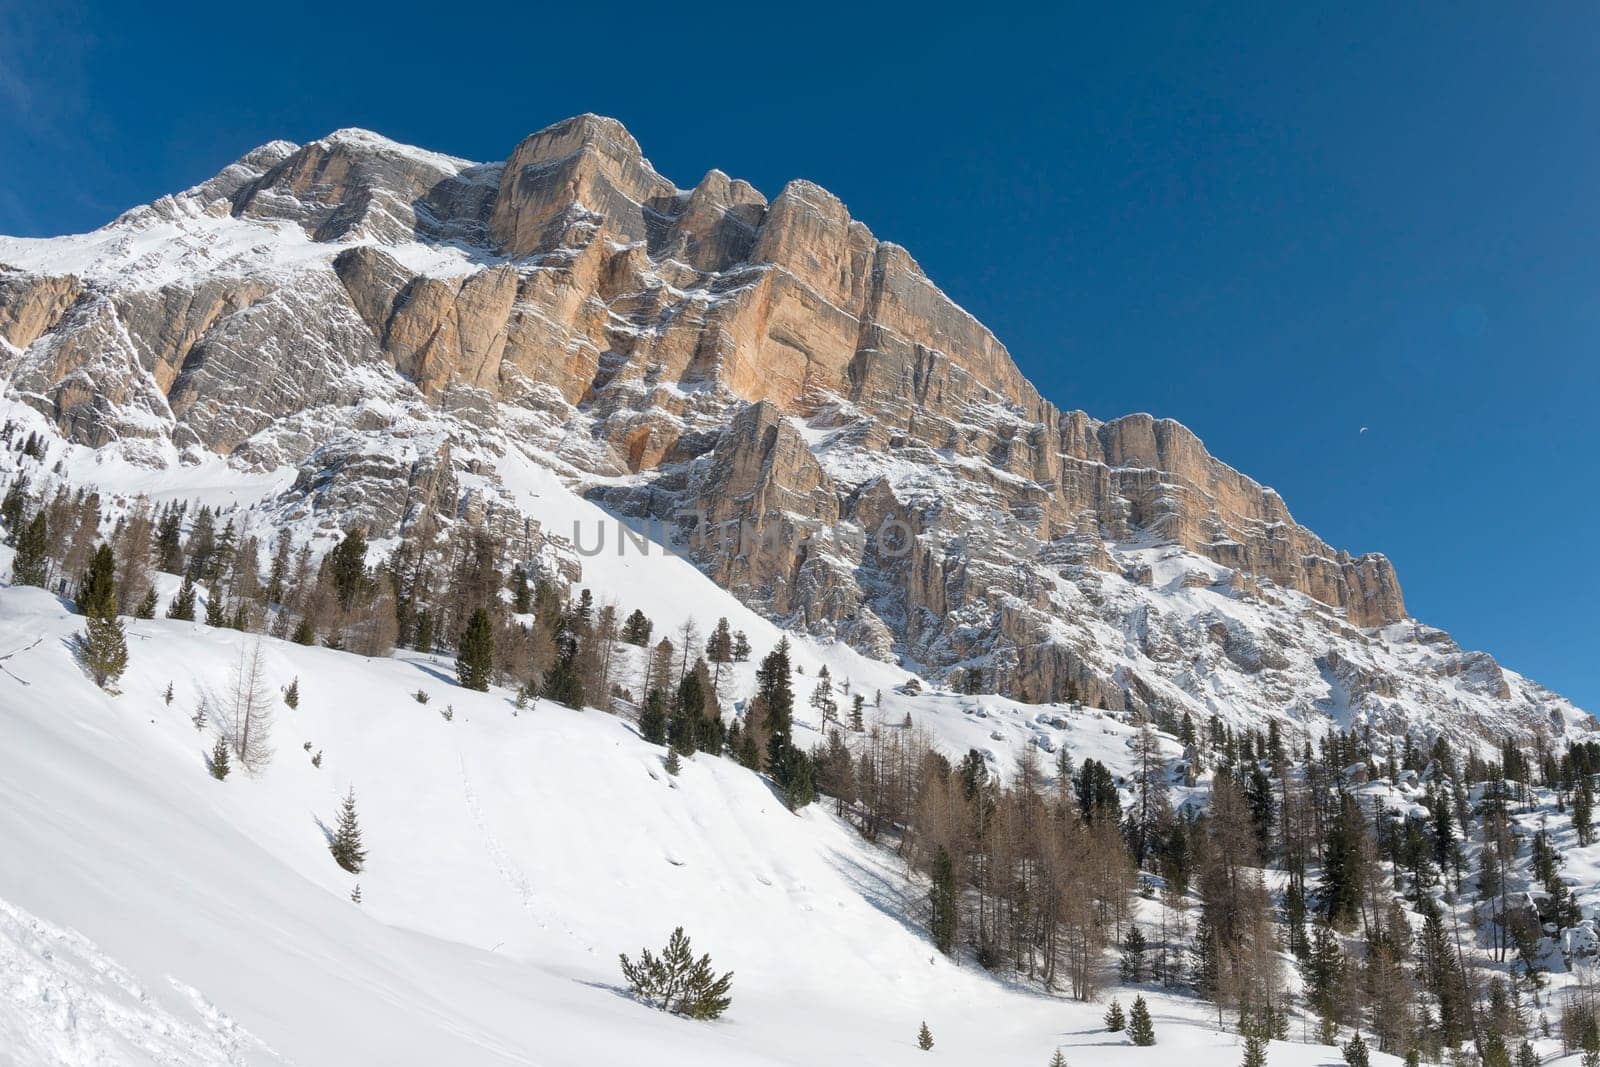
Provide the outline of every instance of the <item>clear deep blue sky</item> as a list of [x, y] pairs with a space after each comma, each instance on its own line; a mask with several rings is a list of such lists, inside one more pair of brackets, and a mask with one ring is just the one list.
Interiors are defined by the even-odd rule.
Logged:
[[623, 119], [659, 170], [685, 187], [716, 166], [773, 195], [789, 177], [809, 177], [836, 192], [879, 236], [908, 246], [935, 281], [994, 330], [1047, 397], [1105, 418], [1141, 409], [1188, 423], [1218, 456], [1282, 492], [1296, 516], [1337, 546], [1391, 555], [1414, 614], [1599, 711], [1597, 500], [1597, 224], [1600, 207], [1600, 8], [1578, 4], [1182, 5], [1114, 17], [1103, 4], [1039, 17], [986, 6], [779, 4], [391, 4], [346, 12], [343, 4], [218, 4], [133, 12], [134, 4], [0, 0], [0, 233], [42, 235], [94, 228], [125, 208], [194, 183], [266, 139], [306, 140], [347, 125], [478, 160], [503, 158], [521, 136], [569, 114], [591, 110]]

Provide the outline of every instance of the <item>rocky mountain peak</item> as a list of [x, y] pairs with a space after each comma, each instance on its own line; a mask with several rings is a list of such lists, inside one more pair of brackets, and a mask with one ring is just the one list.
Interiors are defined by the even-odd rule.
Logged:
[[[774, 617], [940, 678], [978, 669], [993, 688], [1032, 700], [1087, 699], [1106, 707], [1208, 710], [1228, 700], [1258, 708], [1390, 717], [1399, 706], [1449, 707], [1467, 674], [1448, 672], [1436, 643], [1385, 658], [1372, 651], [1373, 635], [1406, 623], [1405, 599], [1387, 558], [1338, 551], [1295, 522], [1280, 495], [1212, 456], [1186, 426], [1142, 413], [1102, 422], [1042, 399], [996, 336], [940, 290], [902, 246], [879, 240], [832, 192], [796, 179], [773, 199], [715, 169], [686, 191], [658, 173], [620, 122], [582, 114], [525, 137], [502, 163], [473, 163], [347, 129], [299, 146], [277, 141], [250, 152], [208, 182], [76, 238], [1, 241], [0, 362], [9, 390], [72, 440], [151, 467], [225, 459], [248, 470], [296, 469], [294, 487], [271, 508], [325, 529], [360, 521], [376, 538], [403, 534], [425, 499], [441, 522], [470, 521], [516, 505], [497, 474], [510, 457], [551, 468], [622, 515], [664, 517], [684, 511], [734, 536], [697, 539], [688, 549], [699, 567]], [[1514, 682], [1468, 694], [1505, 721], [1547, 717], [1549, 694]], [[449, 502], [439, 465], [453, 468], [478, 495]], [[906, 535], [893, 552], [876, 535], [887, 527]]]

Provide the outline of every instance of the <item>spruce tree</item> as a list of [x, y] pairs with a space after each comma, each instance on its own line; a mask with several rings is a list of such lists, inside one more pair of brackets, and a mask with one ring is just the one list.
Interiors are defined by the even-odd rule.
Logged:
[[225, 738], [219, 734], [211, 754], [209, 762], [209, 770], [213, 777], [219, 780], [223, 780], [228, 776], [230, 769], [230, 750]]
[[653, 624], [640, 609], [635, 609], [627, 618], [621, 631], [621, 640], [628, 644], [641, 648], [647, 646], [653, 629]]
[[1241, 1067], [1267, 1067], [1267, 1045], [1265, 1040], [1257, 1030], [1252, 1027], [1245, 1037], [1244, 1053], [1241, 1062]]
[[128, 653], [125, 635], [121, 622], [115, 617], [90, 616], [86, 621], [85, 631], [79, 638], [78, 651], [81, 660], [96, 684], [102, 688], [111, 688], [127, 667]]
[[1049, 1063], [1049, 1067], [1068, 1067], [1068, 1063], [1061, 1049], [1057, 1048]]
[[17, 538], [15, 555], [13, 561], [12, 581], [14, 585], [43, 587], [48, 577], [49, 536], [45, 508], [41, 507]]
[[191, 577], [185, 576], [181, 587], [168, 607], [166, 614], [169, 619], [184, 621], [194, 621], [197, 596], [196, 585]]
[[1120, 964], [1121, 974], [1124, 982], [1135, 984], [1143, 982], [1145, 974], [1145, 962], [1146, 940], [1137, 923], [1133, 923], [1125, 937]]
[[1122, 1032], [1126, 1027], [1126, 1019], [1124, 1011], [1118, 999], [1113, 998], [1104, 1016], [1105, 1027], [1108, 1032]]
[[491, 623], [487, 612], [481, 608], [474, 611], [469, 618], [458, 645], [457, 672], [459, 684], [465, 688], [486, 691], [489, 687], [494, 655], [494, 637]]
[[227, 617], [225, 611], [225, 598], [218, 584], [214, 581], [209, 588], [205, 611], [205, 622], [208, 627], [222, 628], [227, 626]]
[[1343, 1057], [1348, 1067], [1370, 1067], [1370, 1055], [1366, 1044], [1358, 1031], [1351, 1040], [1343, 1046]]
[[134, 612], [136, 618], [143, 620], [153, 619], [158, 605], [158, 594], [152, 585], [146, 592]]
[[95, 552], [88, 568], [80, 579], [76, 604], [78, 610], [84, 615], [102, 618], [113, 618], [117, 612], [117, 598], [115, 586], [116, 561], [110, 545], [102, 543]]
[[285, 691], [284, 696], [285, 704], [291, 709], [297, 709], [300, 695], [297, 675], [291, 682]]
[[363, 844], [356, 811], [354, 790], [352, 786], [342, 804], [337, 827], [329, 849], [339, 866], [352, 873], [358, 873], [363, 869], [367, 856]]
[[26, 478], [19, 474], [11, 483], [4, 498], [0, 503], [0, 521], [6, 526], [6, 543], [15, 544], [16, 539], [23, 529], [28, 503], [28, 486]]
[[680, 757], [676, 748], [669, 748], [664, 761], [664, 768], [668, 774], [675, 777], [681, 772], [682, 766]]
[[668, 719], [665, 708], [665, 701], [659, 689], [651, 689], [646, 698], [639, 722], [640, 732], [643, 739], [652, 744], [665, 744], [667, 739]]
[[291, 642], [304, 646], [310, 646], [315, 644], [316, 640], [315, 630], [309, 617], [303, 617], [299, 621], [291, 636]]
[[1129, 1022], [1129, 1034], [1134, 1045], [1142, 1047], [1153, 1046], [1156, 1042], [1153, 1026], [1145, 1000], [1142, 996], [1137, 996], [1134, 1000]]
[[923, 1021], [919, 1030], [917, 1037], [917, 1041], [918, 1047], [924, 1051], [932, 1050], [934, 1040], [926, 1021]]

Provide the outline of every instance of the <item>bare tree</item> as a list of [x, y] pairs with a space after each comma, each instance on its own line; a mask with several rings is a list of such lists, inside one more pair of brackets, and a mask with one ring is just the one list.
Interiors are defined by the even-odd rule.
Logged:
[[261, 643], [257, 640], [249, 645], [241, 645], [237, 661], [231, 667], [228, 689], [220, 703], [219, 727], [237, 761], [253, 774], [269, 763], [273, 753], [271, 741], [273, 698], [266, 680]]

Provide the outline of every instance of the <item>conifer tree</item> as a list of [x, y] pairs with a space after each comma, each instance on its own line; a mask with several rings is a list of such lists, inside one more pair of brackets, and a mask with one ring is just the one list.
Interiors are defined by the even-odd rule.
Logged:
[[1068, 1062], [1060, 1048], [1057, 1048], [1049, 1063], [1049, 1067], [1068, 1067]]
[[182, 585], [167, 609], [166, 615], [170, 619], [185, 621], [194, 621], [197, 596], [196, 585], [191, 577], [185, 576]]
[[628, 644], [643, 648], [647, 646], [653, 629], [653, 624], [640, 609], [635, 609], [627, 618], [621, 631], [621, 640]]
[[1255, 1027], [1251, 1027], [1245, 1036], [1245, 1045], [1240, 1067], [1267, 1067], [1267, 1047], [1266, 1040]]
[[142, 620], [153, 619], [158, 605], [158, 596], [155, 588], [151, 586], [146, 591], [135, 610], [135, 617]]
[[209, 770], [213, 777], [219, 780], [223, 780], [228, 776], [230, 769], [230, 756], [229, 749], [226, 739], [219, 734], [214, 745], [209, 761]]
[[6, 526], [6, 543], [14, 544], [23, 527], [28, 507], [28, 488], [27, 479], [19, 474], [10, 484], [4, 498], [0, 502], [0, 521]]
[[1142, 1047], [1153, 1046], [1156, 1042], [1152, 1022], [1146, 1002], [1142, 996], [1137, 996], [1134, 1000], [1129, 1020], [1128, 1032], [1134, 1045]]
[[646, 698], [639, 722], [640, 732], [643, 739], [652, 744], [664, 744], [667, 739], [668, 720], [665, 708], [665, 701], [659, 689], [651, 689]]
[[299, 621], [291, 636], [291, 642], [304, 646], [310, 646], [315, 644], [316, 638], [314, 627], [309, 617], [302, 617]]
[[41, 507], [17, 538], [15, 555], [13, 560], [12, 581], [14, 585], [43, 587], [48, 577], [49, 565], [49, 535], [45, 509]]
[[90, 616], [85, 622], [85, 631], [79, 638], [78, 650], [80, 658], [96, 684], [102, 688], [111, 688], [127, 667], [128, 653], [125, 634], [120, 620], [114, 617]]
[[366, 581], [366, 558], [368, 547], [364, 532], [359, 528], [351, 527], [337, 546], [329, 552], [327, 563], [334, 590], [341, 608], [350, 610]]
[[1108, 1032], [1122, 1032], [1126, 1026], [1126, 1017], [1119, 1000], [1113, 998], [1104, 1016], [1105, 1027]]
[[342, 803], [337, 826], [329, 848], [338, 865], [352, 873], [358, 873], [363, 869], [367, 856], [363, 843], [357, 815], [353, 785]]
[[297, 709], [300, 695], [297, 675], [284, 692], [284, 696], [285, 704], [291, 709]]
[[664, 762], [664, 768], [668, 774], [675, 777], [681, 772], [682, 764], [678, 752], [676, 748], [669, 747]]
[[208, 594], [205, 610], [205, 624], [210, 627], [221, 628], [228, 626], [225, 610], [224, 596], [218, 584], [214, 581], [208, 589]]
[[494, 637], [488, 613], [480, 607], [470, 616], [458, 644], [456, 668], [459, 684], [465, 688], [487, 692], [493, 667]]
[[117, 602], [115, 586], [116, 561], [110, 545], [102, 543], [95, 552], [89, 567], [80, 578], [76, 606], [83, 615], [109, 619], [116, 615]]
[[736, 631], [733, 636], [732, 651], [732, 657], [735, 662], [747, 662], [751, 655], [752, 651], [749, 639], [743, 631]]
[[1130, 927], [1124, 941], [1120, 965], [1122, 977], [1125, 982], [1136, 984], [1142, 982], [1145, 976], [1145, 962], [1146, 940], [1137, 923], [1133, 923]]
[[934, 1040], [926, 1021], [922, 1021], [917, 1037], [917, 1041], [918, 1047], [924, 1051], [932, 1050]]
[[362, 903], [362, 895], [359, 881], [354, 886], [350, 896], [351, 902], [358, 904]]
[[636, 963], [625, 954], [619, 955], [622, 970], [633, 994], [641, 1000], [664, 1011], [699, 1020], [717, 1019], [726, 1011], [731, 1002], [732, 971], [716, 976], [708, 953], [694, 959], [689, 938], [679, 926], [674, 931], [660, 957], [645, 948]]
[[1358, 1030], [1351, 1040], [1344, 1045], [1342, 1050], [1345, 1063], [1351, 1067], [1370, 1067], [1370, 1055], [1366, 1044]]

